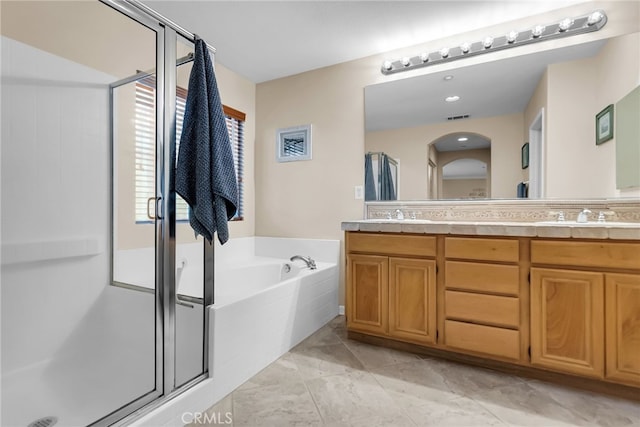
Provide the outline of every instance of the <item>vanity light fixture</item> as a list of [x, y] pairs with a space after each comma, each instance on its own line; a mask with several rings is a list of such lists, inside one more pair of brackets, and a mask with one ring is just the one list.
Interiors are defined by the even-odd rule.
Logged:
[[559, 31], [564, 32], [570, 29], [573, 24], [574, 24], [574, 20], [571, 18], [566, 18], [559, 22]]
[[558, 22], [543, 25], [539, 24], [527, 30], [519, 31], [514, 30], [505, 35], [493, 37], [489, 36], [475, 42], [464, 42], [454, 47], [444, 47], [434, 52], [423, 52], [413, 57], [405, 57], [395, 60], [384, 61], [381, 68], [381, 72], [386, 75], [450, 61], [476, 55], [557, 38], [597, 31], [606, 25], [607, 17], [604, 11], [597, 10], [589, 14], [576, 17], [567, 17]]
[[594, 26], [592, 25], [598, 24], [604, 21], [603, 26], [605, 22], [606, 24], [606, 16], [603, 11], [599, 10], [597, 10], [590, 14], [588, 18], [587, 23], [589, 26]]
[[546, 29], [546, 26], [542, 25], [536, 25], [532, 30], [532, 36], [535, 38], [539, 38], [543, 34]]

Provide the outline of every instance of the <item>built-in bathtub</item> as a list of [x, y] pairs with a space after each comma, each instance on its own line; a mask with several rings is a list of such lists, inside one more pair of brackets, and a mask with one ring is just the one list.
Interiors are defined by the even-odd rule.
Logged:
[[[339, 252], [339, 240], [328, 240], [251, 237], [230, 240], [226, 245], [215, 247], [215, 273], [214, 304], [208, 308], [209, 342], [209, 378], [157, 410], [136, 422], [135, 425], [153, 425], [184, 422], [182, 414], [197, 411], [202, 411], [221, 399], [321, 327], [338, 314]], [[188, 299], [201, 297], [201, 266], [197, 260], [202, 258], [194, 248], [178, 247], [178, 268], [182, 268], [177, 292]], [[296, 254], [310, 256], [316, 261], [317, 269], [311, 270], [301, 261], [290, 262], [290, 257]], [[183, 268], [181, 260], [187, 260]]]

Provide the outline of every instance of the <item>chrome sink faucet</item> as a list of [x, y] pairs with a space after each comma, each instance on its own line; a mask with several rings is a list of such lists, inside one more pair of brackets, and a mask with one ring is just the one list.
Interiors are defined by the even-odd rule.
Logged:
[[587, 223], [588, 221], [588, 214], [592, 213], [591, 212], [590, 210], [585, 208], [578, 214], [576, 222], [579, 223]]
[[304, 261], [309, 269], [314, 270], [317, 268], [315, 261], [309, 256], [308, 256], [295, 255], [290, 258], [290, 261], [300, 260]]

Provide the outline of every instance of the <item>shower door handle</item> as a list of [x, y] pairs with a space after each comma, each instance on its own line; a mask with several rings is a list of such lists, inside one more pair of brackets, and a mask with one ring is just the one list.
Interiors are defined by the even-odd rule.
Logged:
[[[159, 220], [163, 218], [161, 216], [157, 214], [159, 211], [159, 202], [161, 202], [162, 198], [163, 197], [149, 197], [147, 200], [147, 217], [151, 220]], [[152, 215], [150, 209], [150, 203], [151, 201], [155, 201], [154, 206], [155, 211], [154, 214], [156, 215]]]

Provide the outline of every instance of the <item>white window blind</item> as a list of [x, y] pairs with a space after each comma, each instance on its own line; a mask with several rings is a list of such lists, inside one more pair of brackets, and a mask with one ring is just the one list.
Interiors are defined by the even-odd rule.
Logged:
[[[136, 168], [135, 179], [136, 191], [135, 216], [136, 222], [143, 223], [152, 221], [147, 215], [147, 200], [155, 196], [155, 77], [149, 77], [136, 82], [135, 136]], [[245, 114], [229, 107], [223, 106], [233, 154], [238, 184], [239, 202], [238, 210], [233, 220], [241, 220], [243, 216], [243, 133]], [[176, 153], [178, 152], [186, 104], [187, 90], [178, 87], [176, 91], [177, 96], [176, 107], [177, 114], [176, 121]], [[180, 196], [176, 194], [176, 218], [179, 222], [188, 220], [188, 205]]]

